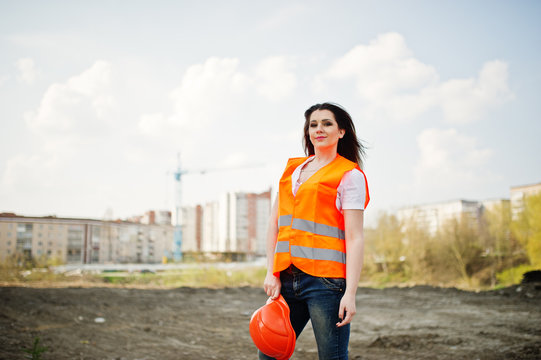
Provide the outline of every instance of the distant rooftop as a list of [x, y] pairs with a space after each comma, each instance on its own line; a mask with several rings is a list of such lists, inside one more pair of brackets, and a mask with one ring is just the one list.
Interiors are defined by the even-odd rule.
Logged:
[[537, 184], [532, 184], [516, 186], [513, 186], [512, 185], [511, 190], [523, 190], [531, 188], [541, 188], [541, 183], [535, 183]]
[[29, 219], [39, 219], [48, 220], [55, 219], [59, 220], [78, 221], [106, 221], [118, 223], [133, 223], [135, 222], [120, 219], [112, 220], [95, 219], [85, 218], [79, 218], [57, 217], [56, 215], [38, 216], [26, 216], [8, 212], [0, 213], [0, 218], [6, 218]]

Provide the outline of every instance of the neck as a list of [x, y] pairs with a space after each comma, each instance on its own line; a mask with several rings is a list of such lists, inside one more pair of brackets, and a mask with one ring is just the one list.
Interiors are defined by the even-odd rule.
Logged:
[[336, 158], [337, 154], [337, 150], [335, 149], [326, 150], [320, 149], [321, 150], [315, 149], [314, 150], [315, 154], [314, 155], [314, 159], [313, 161], [317, 162], [319, 164], [327, 164], [331, 162]]

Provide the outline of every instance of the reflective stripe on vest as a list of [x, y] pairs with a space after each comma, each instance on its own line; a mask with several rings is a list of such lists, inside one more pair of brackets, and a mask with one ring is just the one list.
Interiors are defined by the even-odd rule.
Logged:
[[325, 224], [322, 224], [307, 220], [295, 218], [291, 215], [283, 215], [279, 217], [278, 223], [279, 227], [285, 226], [289, 226], [293, 229], [309, 232], [314, 234], [337, 238], [343, 240], [345, 239], [345, 231], [337, 227], [330, 226]]
[[292, 215], [281, 215], [278, 220], [278, 224], [280, 227], [283, 226], [287, 226], [291, 225], [292, 219]]
[[[346, 263], [346, 254], [342, 252], [335, 250], [329, 249], [315, 248], [293, 245], [291, 248], [291, 256], [295, 257], [308, 259], [313, 260], [320, 260], [335, 261], [344, 264]], [[289, 241], [280, 241], [276, 243], [275, 253], [289, 253]]]
[[292, 222], [291, 228], [308, 232], [315, 234], [320, 235], [337, 238], [343, 240], [345, 239], [345, 231], [335, 227], [306, 220], [294, 218]]
[[289, 251], [289, 241], [279, 241], [276, 243], [275, 252], [276, 253], [288, 253]]
[[346, 254], [342, 252], [335, 250], [329, 249], [315, 248], [300, 246], [293, 245], [291, 248], [291, 256], [296, 257], [304, 258], [312, 260], [322, 260], [333, 261], [338, 262], [344, 264], [346, 263]]

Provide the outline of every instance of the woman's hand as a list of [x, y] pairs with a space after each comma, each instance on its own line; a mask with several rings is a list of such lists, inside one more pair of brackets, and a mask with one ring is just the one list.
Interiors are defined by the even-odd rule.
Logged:
[[270, 273], [268, 271], [264, 281], [264, 289], [266, 293], [270, 298], [275, 299], [280, 295], [281, 287], [281, 283], [280, 278], [279, 278]]
[[341, 327], [350, 323], [353, 317], [356, 313], [355, 294], [351, 294], [345, 293], [340, 302], [339, 313], [339, 318], [342, 320], [336, 324], [337, 327]]

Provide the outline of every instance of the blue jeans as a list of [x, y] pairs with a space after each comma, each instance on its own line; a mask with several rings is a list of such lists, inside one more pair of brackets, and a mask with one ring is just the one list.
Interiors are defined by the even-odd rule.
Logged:
[[[347, 360], [350, 329], [350, 324], [340, 327], [335, 326], [340, 320], [338, 316], [340, 301], [345, 291], [346, 281], [342, 278], [325, 278], [308, 275], [292, 265], [291, 267], [281, 272], [280, 278], [282, 284], [281, 293], [288, 304], [290, 309], [290, 319], [294, 330], [298, 338], [308, 321], [311, 321], [318, 349], [319, 360]], [[259, 359], [273, 359], [260, 352]]]

